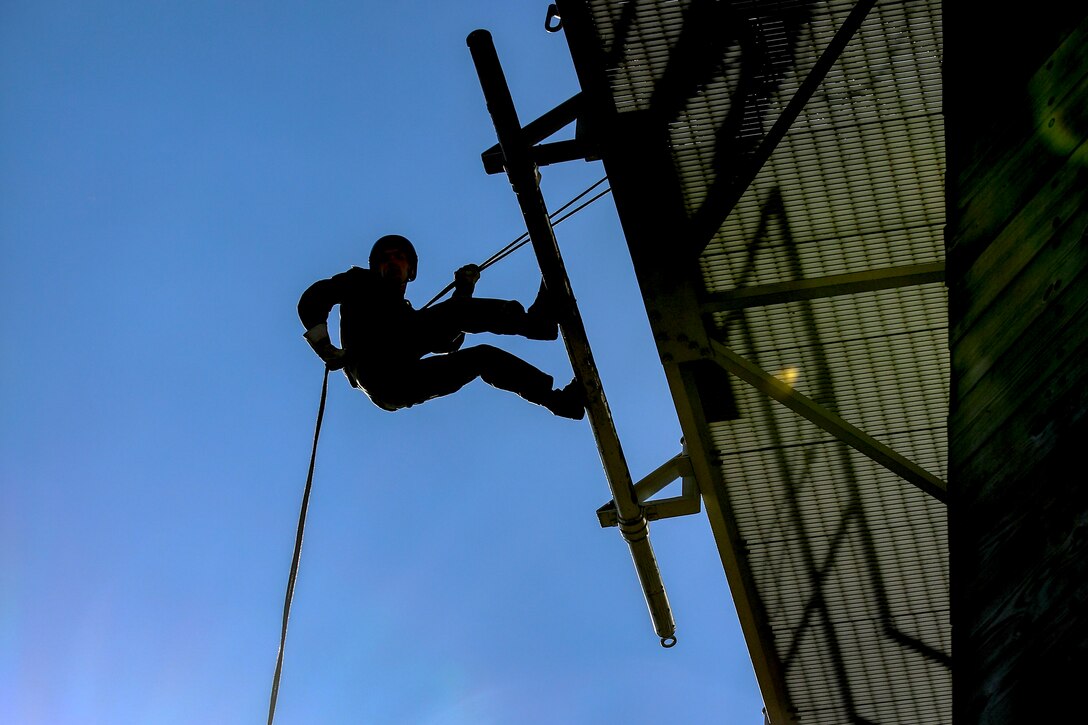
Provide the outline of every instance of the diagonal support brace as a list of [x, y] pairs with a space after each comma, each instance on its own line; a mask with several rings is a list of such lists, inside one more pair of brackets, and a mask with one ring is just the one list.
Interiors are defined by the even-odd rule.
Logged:
[[532, 158], [529, 138], [520, 124], [490, 33], [485, 30], [476, 30], [468, 36], [467, 41], [481, 84], [487, 106], [493, 121], [509, 179], [516, 196], [548, 291], [562, 301], [559, 319], [565, 345], [577, 378], [586, 390], [588, 415], [618, 514], [618, 527], [629, 548], [655, 630], [664, 647], [675, 645], [675, 624], [653, 550], [650, 544], [647, 520], [634, 492], [630, 474], [604, 393], [582, 321], [579, 314], [538, 182], [537, 167]]
[[719, 342], [711, 340], [712, 357], [728, 371], [847, 444], [912, 484], [941, 501], [947, 503], [947, 483], [844, 420], [836, 414], [800, 393], [793, 388]]
[[[634, 487], [637, 498], [642, 507], [646, 519], [650, 521], [699, 513], [701, 509], [701, 500], [691, 461], [685, 450], [663, 464], [639, 481]], [[608, 501], [596, 511], [601, 527], [605, 528], [619, 525], [614, 501]], [[650, 499], [653, 496], [678, 478], [682, 480], [681, 495], [662, 499]]]
[[[580, 159], [588, 161], [597, 158], [590, 146], [583, 138], [580, 119], [583, 103], [582, 93], [581, 91], [522, 128], [525, 141], [531, 146], [531, 159], [539, 166]], [[496, 174], [505, 172], [505, 159], [500, 145], [496, 143], [481, 154], [484, 169], [487, 174]], [[544, 144], [540, 143], [572, 122], [577, 122], [574, 140], [561, 141]]]

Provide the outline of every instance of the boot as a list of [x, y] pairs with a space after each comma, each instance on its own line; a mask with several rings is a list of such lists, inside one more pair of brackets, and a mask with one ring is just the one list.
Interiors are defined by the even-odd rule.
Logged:
[[576, 420], [581, 420], [585, 414], [586, 398], [583, 384], [576, 378], [563, 388], [552, 391], [543, 404], [549, 410], [555, 415]]
[[517, 335], [536, 340], [556, 340], [558, 336], [558, 325], [550, 303], [545, 303], [546, 293], [541, 293], [527, 312], [519, 301], [455, 296], [433, 308], [433, 313], [441, 323], [464, 332], [473, 333], [485, 332], [504, 335]]
[[549, 292], [542, 281], [535, 299], [526, 312], [526, 320], [523, 333], [528, 339], [543, 340], [554, 340], [558, 338], [558, 306], [556, 296]]

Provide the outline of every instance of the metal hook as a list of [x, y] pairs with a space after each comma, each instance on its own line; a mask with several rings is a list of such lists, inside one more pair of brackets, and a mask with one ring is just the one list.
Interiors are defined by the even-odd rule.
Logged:
[[[562, 29], [562, 19], [560, 15], [556, 4], [552, 3], [548, 8], [544, 27], [547, 32], [554, 33]], [[553, 20], [555, 21], [553, 25]]]

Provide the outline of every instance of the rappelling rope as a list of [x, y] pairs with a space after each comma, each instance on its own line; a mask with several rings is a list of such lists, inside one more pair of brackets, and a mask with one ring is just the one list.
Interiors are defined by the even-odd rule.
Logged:
[[289, 616], [299, 564], [306, 518], [314, 471], [318, 441], [327, 395], [329, 368], [325, 368], [308, 473], [302, 500], [298, 523], [293, 555], [284, 603], [280, 641], [271, 692], [267, 724], [273, 723], [282, 668]]
[[[596, 201], [612, 190], [608, 187], [568, 213], [560, 216], [563, 212], [607, 180], [607, 177], [603, 177], [553, 212], [548, 215], [554, 227]], [[528, 232], [522, 234], [490, 257], [478, 266], [481, 271], [503, 259], [530, 241]], [[455, 287], [455, 283], [451, 282], [420, 309], [425, 309], [442, 297]]]

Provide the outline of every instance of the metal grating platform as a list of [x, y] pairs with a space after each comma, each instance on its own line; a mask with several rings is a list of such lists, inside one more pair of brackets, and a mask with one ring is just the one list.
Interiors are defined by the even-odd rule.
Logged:
[[[696, 469], [772, 722], [951, 722], [951, 657], [945, 504], [748, 384], [732, 379], [736, 419], [711, 422], [702, 414], [697, 386], [684, 385], [684, 365], [696, 357], [714, 360], [713, 345], [721, 344], [938, 478], [945, 479], [948, 401], [947, 304], [944, 286], [944, 132], [941, 111], [941, 5], [931, 0], [896, 2], [624, 2], [616, 0], [559, 3], [576, 67], [601, 135], [601, 149], [682, 423], [704, 465]], [[690, 270], [667, 279], [646, 264], [655, 251], [691, 257]], [[714, 342], [693, 344], [693, 330]]]

